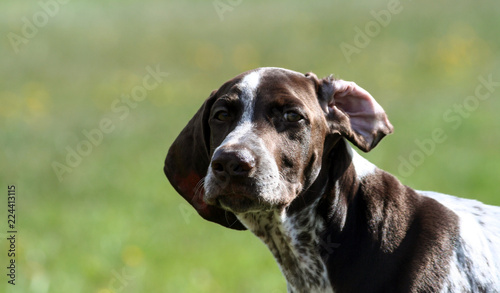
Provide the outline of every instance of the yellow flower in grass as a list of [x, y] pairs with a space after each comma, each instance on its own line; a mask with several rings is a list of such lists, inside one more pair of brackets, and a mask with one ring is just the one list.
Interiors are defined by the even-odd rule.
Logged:
[[125, 264], [130, 267], [135, 267], [139, 265], [143, 262], [144, 256], [143, 252], [141, 248], [135, 245], [128, 245], [130, 246], [126, 246], [122, 252], [122, 259]]
[[488, 44], [476, 34], [473, 28], [465, 24], [458, 23], [451, 26], [448, 34], [444, 36], [438, 41], [435, 53], [438, 60], [450, 74], [461, 70], [466, 71], [476, 63], [487, 58], [490, 54], [490, 49]]
[[41, 83], [31, 82], [24, 85], [24, 94], [26, 99], [27, 113], [30, 117], [36, 118], [43, 117], [47, 115], [47, 108], [50, 102], [51, 98], [44, 84]]

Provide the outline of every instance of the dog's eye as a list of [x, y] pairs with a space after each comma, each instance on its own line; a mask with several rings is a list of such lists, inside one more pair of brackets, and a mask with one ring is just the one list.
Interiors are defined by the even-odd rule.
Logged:
[[216, 112], [214, 116], [214, 118], [220, 121], [227, 121], [231, 119], [231, 116], [229, 112], [225, 110], [221, 110], [217, 112]]
[[293, 111], [289, 111], [284, 113], [284, 117], [287, 122], [297, 122], [303, 119], [303, 117], [299, 114]]

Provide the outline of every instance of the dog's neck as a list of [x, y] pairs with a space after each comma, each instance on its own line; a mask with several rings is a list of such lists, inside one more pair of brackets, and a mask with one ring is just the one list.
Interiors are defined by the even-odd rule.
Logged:
[[317, 247], [322, 246], [320, 234], [324, 229], [324, 220], [319, 217], [316, 211], [318, 200], [313, 203], [302, 210], [292, 215], [288, 215], [286, 210], [277, 211], [255, 212], [238, 215], [239, 220], [250, 230], [265, 243], [274, 256], [280, 266], [281, 270], [287, 281], [288, 285], [288, 292], [333, 292], [328, 276], [325, 264], [323, 262], [320, 251]]

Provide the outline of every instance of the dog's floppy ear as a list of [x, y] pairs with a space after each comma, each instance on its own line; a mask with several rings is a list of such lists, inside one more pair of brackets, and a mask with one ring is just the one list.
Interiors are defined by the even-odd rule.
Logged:
[[165, 161], [164, 170], [165, 174], [176, 191], [186, 199], [204, 219], [217, 223], [229, 228], [240, 230], [246, 229], [239, 221], [234, 214], [214, 206], [208, 205], [203, 201], [204, 190], [202, 180], [206, 175], [210, 161], [209, 150], [210, 130], [208, 124], [208, 118], [211, 106], [214, 104], [216, 90], [214, 91], [185, 127], [170, 147]]
[[327, 115], [331, 130], [340, 134], [346, 138], [363, 151], [367, 152], [374, 148], [383, 137], [393, 132], [393, 128], [384, 110], [368, 92], [353, 82], [334, 79], [332, 76], [319, 80], [312, 72], [305, 75], [315, 82], [319, 101], [321, 106]]

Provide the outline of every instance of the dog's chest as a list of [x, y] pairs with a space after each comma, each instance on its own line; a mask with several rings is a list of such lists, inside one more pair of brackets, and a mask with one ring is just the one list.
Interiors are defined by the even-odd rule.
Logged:
[[289, 292], [333, 292], [328, 276], [327, 271], [320, 254], [320, 239], [319, 234], [323, 227], [323, 222], [315, 217], [311, 209], [303, 211], [293, 216], [288, 217], [284, 211], [280, 212], [269, 212], [247, 213], [238, 217], [249, 229], [265, 243], [276, 259], [287, 282]]

